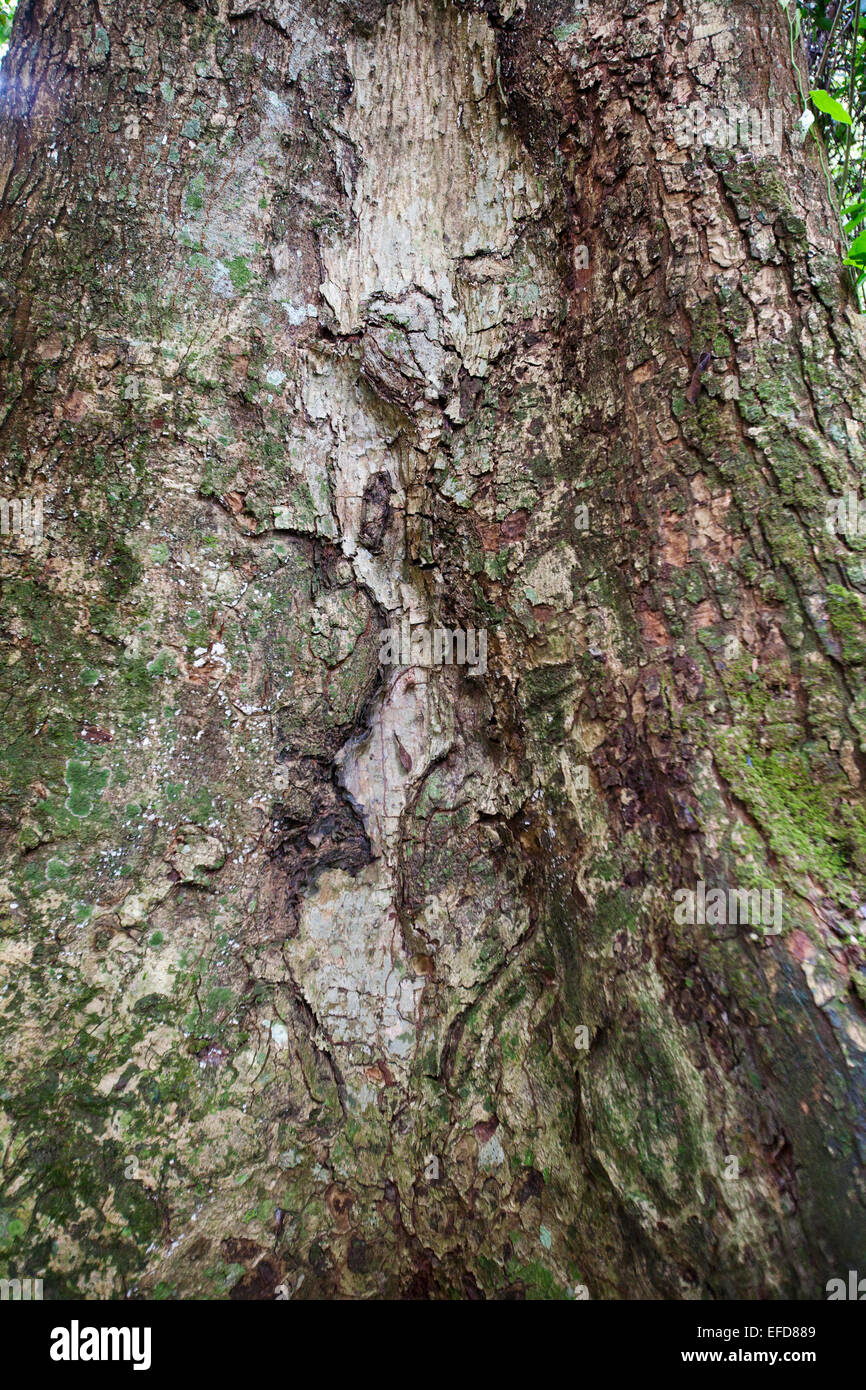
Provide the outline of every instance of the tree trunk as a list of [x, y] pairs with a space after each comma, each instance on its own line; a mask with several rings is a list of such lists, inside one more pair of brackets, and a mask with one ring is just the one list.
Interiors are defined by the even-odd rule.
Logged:
[[[815, 1297], [861, 1259], [866, 1239], [866, 959], [859, 885], [866, 865], [865, 540], [824, 523], [826, 502], [857, 488], [863, 467], [864, 330], [841, 266], [839, 229], [814, 136], [804, 146], [787, 18], [777, 4], [514, 2], [243, 0], [21, 0], [7, 59], [0, 133], [4, 498], [43, 498], [44, 537], [3, 536], [3, 1056], [1, 1251], [9, 1274], [42, 1276], [52, 1297]], [[682, 111], [699, 104], [782, 114], [779, 152], [678, 142]], [[444, 665], [402, 639], [444, 626], [475, 638], [474, 659]], [[699, 911], [702, 892], [766, 889], [761, 914]]]

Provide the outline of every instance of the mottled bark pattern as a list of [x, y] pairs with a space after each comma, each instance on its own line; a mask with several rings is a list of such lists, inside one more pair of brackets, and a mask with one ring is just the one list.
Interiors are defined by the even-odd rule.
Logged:
[[[22, 0], [1, 78], [2, 495], [45, 495], [43, 544], [3, 539], [2, 1029], [2, 1256], [7, 1273], [45, 1278], [46, 1295], [208, 1297], [570, 1297], [820, 1297], [866, 1249], [866, 981], [863, 931], [866, 541], [827, 532], [824, 500], [862, 482], [864, 329], [841, 269], [839, 235], [814, 139], [803, 147], [786, 18], [776, 3], [491, 3]], [[676, 147], [675, 115], [688, 101], [784, 110], [781, 155]], [[697, 882], [784, 890], [784, 931], [675, 924], [673, 891]], [[380, 666], [380, 632], [406, 623], [488, 630], [488, 668]]]

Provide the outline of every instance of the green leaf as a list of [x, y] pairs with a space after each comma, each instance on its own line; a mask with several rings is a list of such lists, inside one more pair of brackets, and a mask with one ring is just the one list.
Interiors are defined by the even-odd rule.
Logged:
[[847, 255], [850, 258], [855, 258], [862, 259], [866, 258], [866, 232], [862, 232], [854, 241], [848, 250]]
[[830, 96], [822, 89], [813, 89], [808, 93], [815, 106], [821, 111], [831, 116], [834, 120], [848, 124], [852, 124], [851, 117], [842, 105]]
[[860, 199], [852, 202], [843, 208], [844, 220], [844, 228], [846, 235], [850, 235], [853, 231], [866, 217], [866, 200]]
[[17, 2], [17, 0], [0, 0], [0, 47], [7, 44], [10, 36], [13, 18]]

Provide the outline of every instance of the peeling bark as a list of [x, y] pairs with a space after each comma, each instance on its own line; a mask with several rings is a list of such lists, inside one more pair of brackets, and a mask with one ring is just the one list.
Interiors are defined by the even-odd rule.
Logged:
[[[865, 329], [841, 267], [838, 226], [814, 141], [803, 147], [786, 17], [776, 5], [494, 3], [77, 3], [24, 0], [5, 62], [0, 147], [3, 495], [44, 497], [44, 540], [3, 537], [3, 699], [7, 731], [0, 794], [3, 1085], [1, 1250], [9, 1273], [43, 1278], [52, 1296], [523, 1298], [817, 1297], [862, 1256], [866, 1228], [864, 862], [864, 541], [826, 528], [826, 502], [861, 484]], [[785, 112], [780, 154], [677, 145], [677, 114], [694, 100]], [[783, 892], [783, 929], [677, 921], [674, 894], [697, 884]], [[382, 663], [382, 633], [406, 629], [487, 632], [487, 667]]]

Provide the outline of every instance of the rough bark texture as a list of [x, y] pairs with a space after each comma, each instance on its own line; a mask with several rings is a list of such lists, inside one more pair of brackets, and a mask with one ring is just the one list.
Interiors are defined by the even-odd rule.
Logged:
[[[45, 495], [45, 539], [38, 547], [3, 538], [3, 767], [1, 1248], [9, 1274], [44, 1276], [46, 1296], [290, 1297], [570, 1297], [819, 1297], [866, 1249], [863, 936], [866, 542], [824, 530], [824, 498], [861, 483], [865, 332], [841, 273], [837, 224], [815, 148], [792, 135], [800, 108], [784, 13], [773, 3], [592, 2], [585, 16], [559, 0], [456, 2], [23, 0], [5, 64], [0, 140], [4, 496]], [[787, 132], [780, 157], [676, 147], [674, 118], [688, 100], [784, 109]], [[488, 630], [488, 672], [380, 666], [379, 633], [406, 620]], [[673, 891], [696, 883], [783, 888], [784, 932], [675, 924]], [[714, 355], [694, 406], [685, 397], [703, 351]]]

